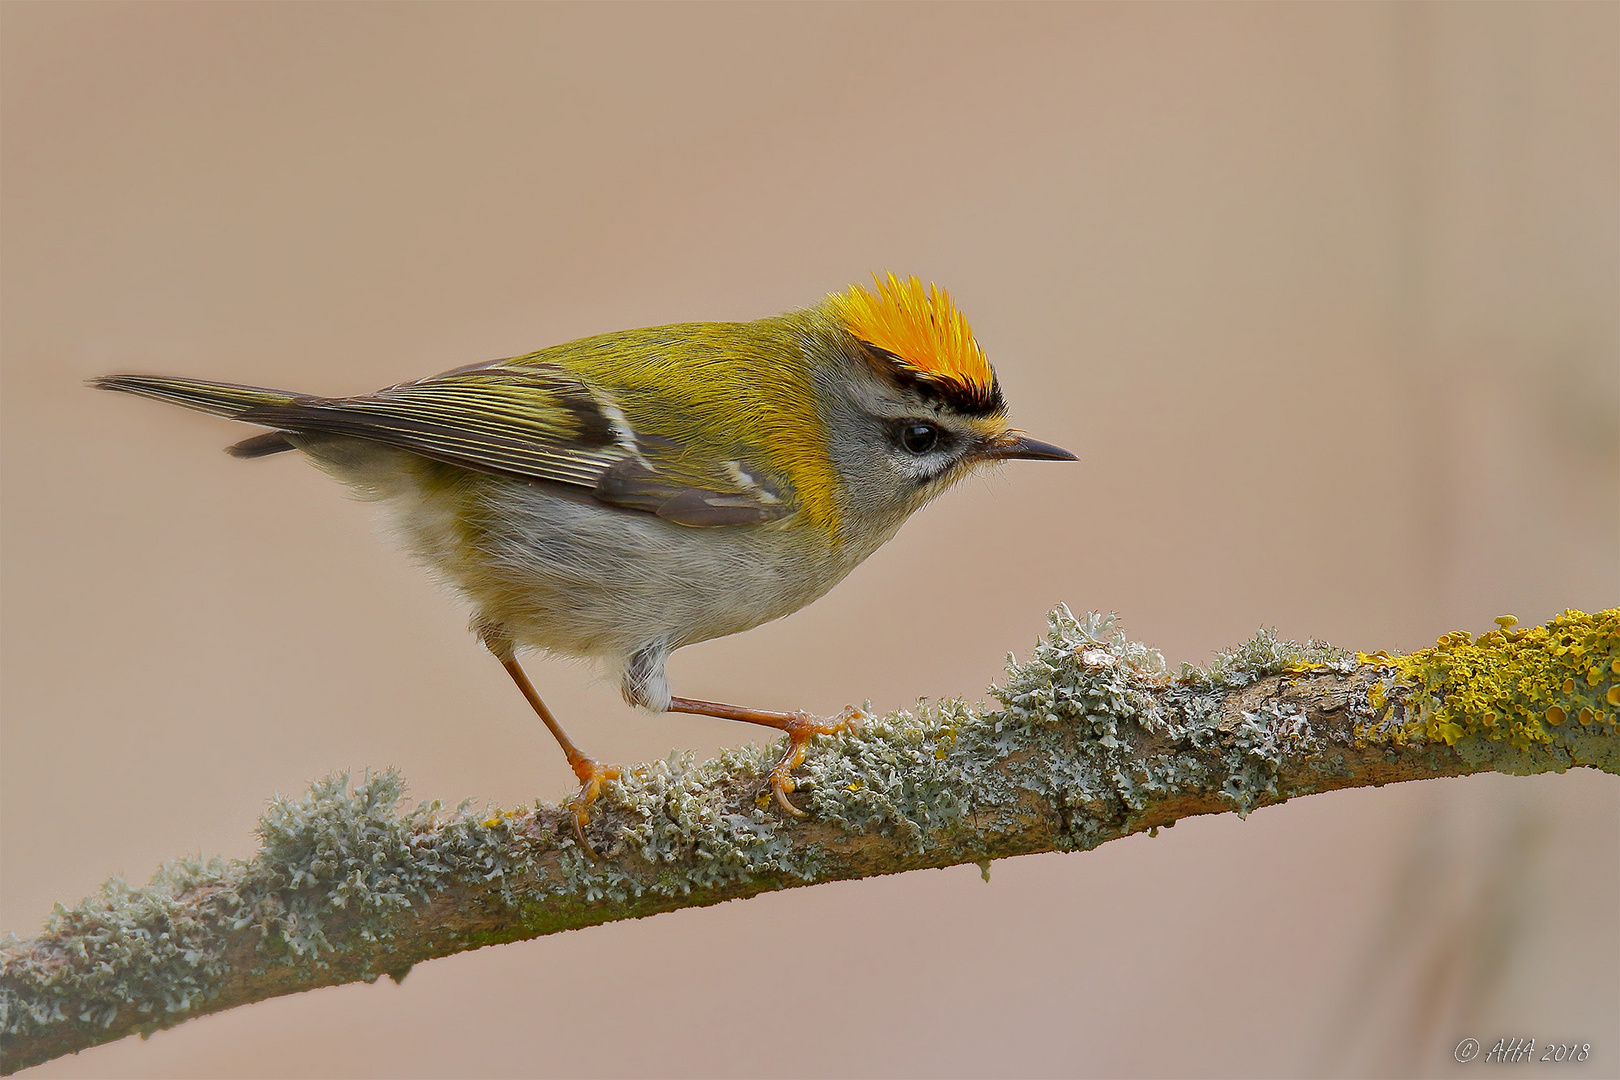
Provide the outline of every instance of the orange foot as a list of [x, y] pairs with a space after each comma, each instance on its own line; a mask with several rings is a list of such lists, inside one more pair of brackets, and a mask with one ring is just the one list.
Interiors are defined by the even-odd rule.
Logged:
[[621, 771], [618, 767], [604, 766], [593, 759], [582, 755], [570, 755], [570, 764], [581, 782], [580, 790], [569, 803], [569, 808], [573, 813], [576, 835], [583, 850], [591, 859], [597, 855], [586, 837], [584, 830], [589, 820], [591, 806], [598, 796], [604, 783], [619, 778]]
[[785, 812], [796, 818], [807, 818], [808, 814], [793, 804], [787, 797], [798, 786], [790, 773], [804, 762], [810, 740], [816, 736], [838, 734], [851, 730], [864, 713], [855, 707], [846, 707], [838, 720], [824, 720], [803, 712], [788, 714], [779, 726], [788, 733], [789, 743], [784, 753], [767, 778], [776, 801]]

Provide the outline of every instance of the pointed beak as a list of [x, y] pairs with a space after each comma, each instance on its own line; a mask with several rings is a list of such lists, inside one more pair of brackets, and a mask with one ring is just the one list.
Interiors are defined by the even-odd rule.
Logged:
[[1075, 461], [1079, 460], [1075, 454], [1054, 445], [1033, 439], [1016, 432], [1009, 432], [995, 443], [975, 455], [982, 460], [1008, 460], [1013, 459]]

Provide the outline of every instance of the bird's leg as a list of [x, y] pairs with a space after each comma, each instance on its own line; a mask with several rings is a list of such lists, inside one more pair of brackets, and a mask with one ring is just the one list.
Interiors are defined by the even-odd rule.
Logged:
[[858, 710], [847, 708], [838, 720], [823, 720], [802, 712], [789, 713], [754, 709], [695, 699], [672, 697], [668, 711], [691, 713], [763, 725], [787, 732], [789, 740], [788, 747], [768, 777], [776, 800], [784, 811], [795, 817], [804, 818], [807, 814], [792, 803], [787, 797], [797, 786], [790, 773], [804, 761], [809, 741], [817, 735], [842, 733], [850, 729], [860, 714]]
[[500, 660], [521, 692], [561, 747], [569, 764], [581, 782], [581, 788], [570, 803], [578, 839], [588, 856], [594, 857], [594, 851], [584, 834], [584, 827], [589, 819], [589, 808], [600, 792], [602, 784], [619, 777], [621, 771], [616, 767], [604, 766], [581, 752], [567, 736], [541, 699], [515, 659], [508, 657]]

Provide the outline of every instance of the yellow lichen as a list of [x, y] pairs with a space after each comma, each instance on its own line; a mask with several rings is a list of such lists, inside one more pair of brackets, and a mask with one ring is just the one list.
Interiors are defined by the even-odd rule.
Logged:
[[1409, 739], [1443, 740], [1450, 745], [1467, 736], [1506, 741], [1522, 749], [1553, 741], [1553, 731], [1574, 716], [1583, 724], [1620, 722], [1620, 715], [1604, 707], [1620, 705], [1620, 687], [1613, 680], [1620, 672], [1620, 608], [1591, 615], [1570, 609], [1544, 627], [1517, 629], [1514, 616], [1497, 618], [1498, 628], [1475, 640], [1462, 630], [1441, 637], [1433, 648], [1398, 657], [1358, 654], [1358, 661], [1391, 669], [1389, 678], [1369, 690], [1369, 706], [1381, 711], [1396, 685], [1409, 689], [1407, 723], [1391, 735], [1397, 742]]

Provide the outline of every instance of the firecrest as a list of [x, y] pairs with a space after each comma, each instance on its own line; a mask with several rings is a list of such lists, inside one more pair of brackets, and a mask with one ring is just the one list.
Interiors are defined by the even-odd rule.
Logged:
[[619, 673], [625, 700], [646, 710], [696, 713], [762, 724], [788, 732], [789, 746], [768, 781], [784, 812], [803, 816], [788, 798], [808, 740], [848, 723], [672, 696], [664, 666], [672, 650], [781, 618], [820, 597], [895, 533], [911, 514], [979, 466], [1010, 459], [1074, 460], [1073, 454], [1009, 429], [999, 382], [967, 323], [944, 290], [890, 274], [798, 311], [745, 323], [693, 323], [609, 333], [405, 383], [365, 396], [331, 398], [182, 378], [112, 374], [92, 385], [149, 397], [272, 429], [228, 448], [242, 459], [298, 450], [365, 499], [381, 502], [410, 551], [468, 599], [474, 631], [506, 669], [562, 748], [582, 785], [572, 804], [581, 842], [591, 802], [617, 771], [586, 756], [568, 738], [517, 664], [521, 649], [603, 659]]

